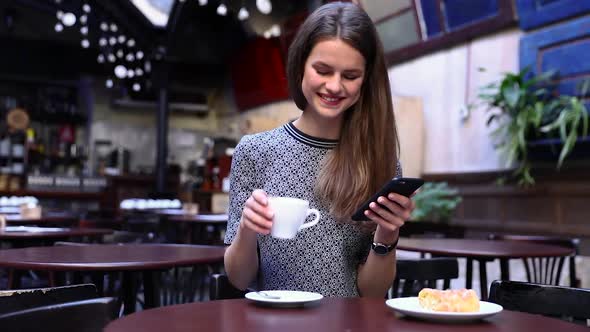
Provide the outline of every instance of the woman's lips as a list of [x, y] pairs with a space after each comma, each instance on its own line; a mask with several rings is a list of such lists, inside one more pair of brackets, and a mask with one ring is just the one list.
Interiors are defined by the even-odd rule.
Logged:
[[318, 95], [323, 103], [329, 106], [336, 106], [340, 104], [340, 103], [344, 98], [342, 97], [334, 96], [318, 93]]

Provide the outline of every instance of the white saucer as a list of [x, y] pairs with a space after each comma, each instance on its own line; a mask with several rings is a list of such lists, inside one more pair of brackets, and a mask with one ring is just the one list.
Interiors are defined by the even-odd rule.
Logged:
[[[244, 295], [246, 298], [259, 304], [281, 307], [295, 307], [317, 302], [321, 300], [324, 297], [318, 293], [299, 291], [275, 290], [266, 290], [262, 293], [268, 294], [271, 297], [267, 297], [257, 292], [250, 292]], [[272, 297], [278, 297], [279, 298], [270, 298]]]
[[502, 311], [503, 307], [497, 304], [483, 301], [480, 301], [480, 310], [477, 312], [441, 312], [429, 310], [421, 307], [417, 297], [405, 297], [403, 298], [396, 298], [387, 300], [386, 305], [396, 311], [408, 316], [435, 321], [450, 322], [458, 322], [478, 320], [487, 317], [492, 316]]

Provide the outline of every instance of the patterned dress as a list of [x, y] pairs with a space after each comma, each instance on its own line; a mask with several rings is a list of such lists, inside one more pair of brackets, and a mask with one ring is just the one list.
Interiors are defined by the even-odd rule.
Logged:
[[244, 136], [236, 148], [233, 157], [231, 172], [229, 217], [225, 240], [225, 244], [231, 244], [237, 232], [244, 204], [254, 189], [262, 189], [270, 196], [289, 196], [310, 201], [310, 207], [320, 210], [321, 218], [317, 225], [300, 231], [296, 237], [290, 240], [276, 239], [268, 235], [258, 235], [259, 261], [258, 288], [262, 289], [311, 291], [332, 297], [350, 297], [359, 296], [356, 283], [358, 265], [365, 260], [370, 248], [373, 235], [362, 231], [352, 224], [338, 222], [330, 215], [328, 207], [322, 204], [314, 193], [314, 185], [323, 160], [338, 141], [315, 138], [300, 132], [291, 122], [273, 130], [253, 135]]

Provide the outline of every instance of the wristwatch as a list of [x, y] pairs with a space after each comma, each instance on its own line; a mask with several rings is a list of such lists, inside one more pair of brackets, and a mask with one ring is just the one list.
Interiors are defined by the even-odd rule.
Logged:
[[398, 243], [399, 239], [399, 236], [394, 243], [390, 245], [388, 245], [378, 242], [373, 242], [371, 248], [375, 253], [375, 254], [380, 256], [384, 256], [388, 254], [395, 249]]

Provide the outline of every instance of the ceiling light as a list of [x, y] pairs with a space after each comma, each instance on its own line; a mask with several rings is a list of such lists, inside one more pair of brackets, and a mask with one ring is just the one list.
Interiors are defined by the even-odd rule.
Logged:
[[225, 4], [221, 3], [217, 8], [217, 14], [222, 15], [220, 16], [225, 16], [227, 13], [227, 6], [226, 8]]
[[117, 43], [117, 39], [114, 37], [110, 37], [109, 39], [109, 43], [112, 47], [113, 46]]
[[143, 70], [140, 68], [136, 68], [135, 72], [136, 76], [142, 76], [143, 74]]
[[141, 90], [141, 85], [138, 83], [134, 83], [132, 87], [134, 91], [136, 91], [137, 92]]
[[99, 54], [97, 57], [97, 62], [99, 63], [103, 63], [105, 62], [105, 58], [103, 54]]
[[204, 6], [207, 5], [208, 1], [206, 0], [198, 0], [200, 6]]
[[148, 73], [151, 71], [151, 65], [150, 61], [146, 61], [144, 65], [145, 72]]
[[133, 78], [135, 75], [135, 73], [133, 69], [128, 69], [127, 72], [127, 77], [129, 78]]
[[82, 7], [83, 11], [86, 13], [90, 13], [91, 11], [91, 6], [87, 4], [84, 4]]
[[266, 32], [265, 30], [263, 34], [264, 38], [269, 39], [273, 36], [272, 35], [270, 31], [271, 30], [267, 30]]
[[108, 61], [112, 63], [114, 63], [116, 60], [116, 58], [114, 54], [110, 53], [107, 58], [108, 58]]
[[64, 12], [60, 10], [59, 9], [56, 13], [56, 15], [57, 19], [61, 20], [63, 18]]
[[135, 60], [135, 56], [131, 53], [126, 55], [126, 60], [130, 62], [134, 61]]
[[280, 27], [276, 24], [273, 24], [269, 30], [269, 31], [271, 35], [276, 37], [280, 36], [281, 32], [281, 31]]
[[110, 30], [113, 32], [117, 32], [118, 30], [118, 26], [116, 24], [112, 23], [110, 26]]
[[113, 81], [111, 79], [107, 79], [105, 83], [105, 86], [108, 88], [112, 88], [113, 86]]
[[142, 51], [138, 51], [136, 54], [136, 58], [139, 60], [140, 60], [144, 57], [144, 53]]
[[56, 32], [60, 32], [63, 31], [64, 28], [62, 24], [60, 23], [56, 23], [55, 27], [54, 28]]
[[259, 11], [264, 14], [269, 14], [272, 10], [272, 5], [270, 1], [271, 0], [256, 0], [256, 5]]
[[100, 22], [100, 28], [101, 30], [106, 32], [108, 29], [108, 24], [106, 22], [102, 22], [101, 24]]
[[79, 20], [81, 24], [85, 24], [87, 23], [87, 19], [88, 19], [87, 15], [83, 15], [81, 16], [80, 16]]
[[81, 46], [84, 48], [88, 48], [90, 45], [90, 43], [88, 39], [83, 39], [81, 42]]
[[119, 58], [123, 58], [124, 54], [123, 50], [119, 50], [116, 52], [116, 56]]
[[80, 33], [84, 35], [87, 35], [88, 33], [88, 27], [86, 26], [82, 26], [80, 29]]
[[73, 26], [76, 22], [76, 17], [73, 13], [67, 12], [69, 13], [64, 13], [61, 19], [64, 25], [68, 27]]
[[126, 36], [122, 35], [121, 34], [118, 38], [118, 42], [122, 44], [126, 41]]
[[238, 15], [238, 19], [241, 20], [245, 20], [249, 18], [249, 13], [245, 7], [242, 7], [239, 11]]
[[123, 65], [119, 65], [115, 67], [114, 72], [116, 76], [117, 77], [121, 79], [125, 78], [127, 74], [127, 70]]
[[103, 47], [107, 45], [108, 43], [106, 38], [103, 37], [99, 39], [99, 46]]
[[135, 40], [133, 39], [129, 39], [127, 42], [127, 46], [130, 47], [134, 47], [135, 45]]

